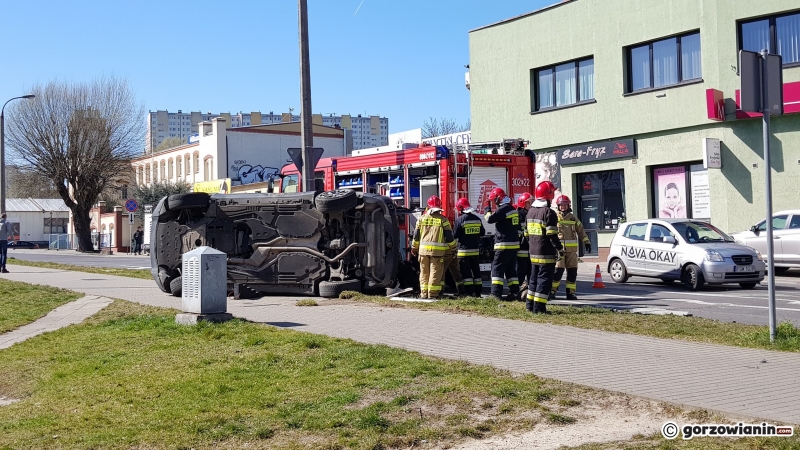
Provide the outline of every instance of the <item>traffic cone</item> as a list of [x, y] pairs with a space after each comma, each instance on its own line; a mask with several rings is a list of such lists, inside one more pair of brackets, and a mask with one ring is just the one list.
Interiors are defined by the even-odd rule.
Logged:
[[598, 264], [596, 267], [595, 280], [592, 286], [592, 288], [604, 288], [606, 287], [602, 279], [600, 266]]

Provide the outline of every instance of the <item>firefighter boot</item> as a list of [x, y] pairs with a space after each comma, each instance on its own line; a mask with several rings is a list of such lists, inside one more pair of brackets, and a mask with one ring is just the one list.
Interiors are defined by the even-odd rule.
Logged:
[[569, 300], [578, 300], [577, 295], [576, 297], [575, 292], [569, 289], [567, 289], [566, 294], [566, 299]]
[[531, 300], [526, 300], [525, 305], [526, 310], [532, 313], [534, 313], [534, 304], [535, 302]]
[[536, 314], [547, 314], [546, 307], [546, 303], [542, 302], [534, 302], [534, 308], [533, 313]]
[[482, 281], [479, 281], [479, 282], [473, 285], [474, 292], [474, 296], [478, 298], [482, 297], [483, 290]]

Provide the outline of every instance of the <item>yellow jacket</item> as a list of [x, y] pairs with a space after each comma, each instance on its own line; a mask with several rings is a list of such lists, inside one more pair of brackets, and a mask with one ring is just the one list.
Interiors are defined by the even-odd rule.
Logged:
[[419, 255], [436, 257], [443, 256], [450, 251], [454, 250], [456, 246], [453, 236], [452, 229], [449, 221], [441, 214], [441, 210], [437, 209], [432, 209], [421, 216], [417, 222], [412, 245], [412, 249], [417, 251]]
[[584, 243], [589, 243], [589, 238], [585, 232], [582, 224], [571, 211], [565, 213], [559, 210], [558, 212], [558, 235], [567, 252], [578, 252], [578, 238]]

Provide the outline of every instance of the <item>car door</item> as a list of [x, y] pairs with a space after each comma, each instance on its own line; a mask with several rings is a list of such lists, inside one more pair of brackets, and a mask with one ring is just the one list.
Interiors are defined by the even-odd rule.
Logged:
[[675, 234], [667, 227], [661, 224], [653, 223], [650, 227], [647, 238], [648, 244], [648, 251], [646, 263], [648, 273], [653, 276], [663, 278], [678, 279], [680, 274], [677, 255], [676, 244], [669, 242], [664, 242], [664, 237], [671, 237], [677, 242]]
[[628, 272], [632, 274], [643, 275], [647, 275], [646, 256], [646, 244], [645, 239], [648, 223], [634, 223], [628, 225], [623, 235], [620, 251]]
[[[748, 236], [743, 239], [745, 244], [761, 252], [766, 257], [768, 257], [766, 225], [765, 219], [755, 226], [755, 230]], [[776, 256], [775, 261], [779, 261], [783, 252], [781, 246], [781, 237], [780, 233], [787, 223], [788, 215], [773, 216], [773, 249]]]
[[800, 264], [800, 214], [793, 214], [788, 222], [788, 225], [781, 232], [779, 241], [781, 245], [782, 251], [775, 260], [778, 261], [793, 264]]

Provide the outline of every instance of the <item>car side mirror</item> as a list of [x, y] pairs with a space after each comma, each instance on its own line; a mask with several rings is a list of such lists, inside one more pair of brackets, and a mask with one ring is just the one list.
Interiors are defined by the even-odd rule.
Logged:
[[268, 184], [267, 189], [268, 189], [268, 193], [273, 193], [274, 185], [274, 180], [273, 176], [269, 176], [268, 180]]
[[675, 237], [673, 236], [663, 236], [662, 238], [662, 242], [672, 244], [674, 245], [677, 244], [677, 241]]
[[760, 233], [759, 232], [758, 229], [756, 225], [752, 225], [754, 226], [751, 226], [750, 231], [756, 234]]

